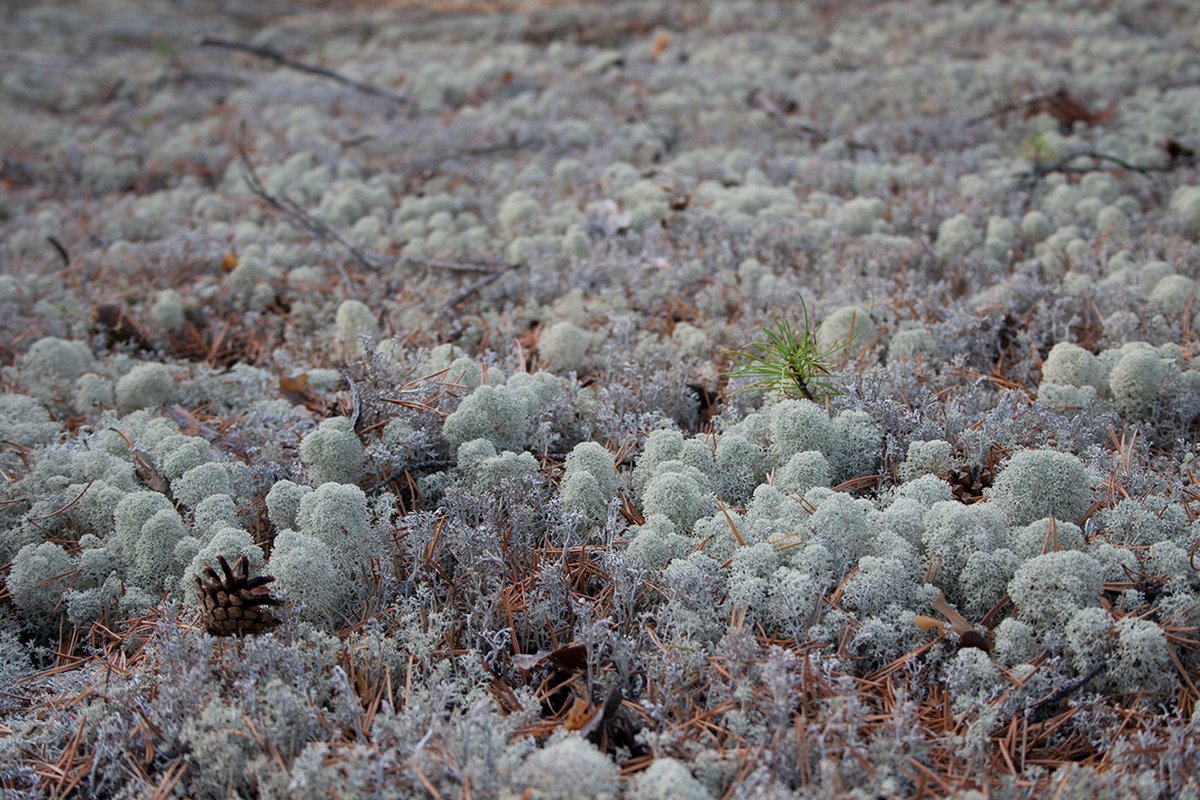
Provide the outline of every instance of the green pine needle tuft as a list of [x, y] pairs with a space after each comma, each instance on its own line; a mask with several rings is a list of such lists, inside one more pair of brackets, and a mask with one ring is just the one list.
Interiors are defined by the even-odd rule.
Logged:
[[752, 379], [751, 383], [736, 390], [732, 394], [754, 391], [780, 394], [790, 398], [801, 398], [815, 401], [843, 394], [829, 381], [839, 379], [832, 371], [830, 358], [848, 345], [848, 341], [822, 353], [817, 344], [815, 334], [806, 306], [801, 298], [803, 324], [795, 328], [786, 320], [776, 319], [773, 326], [763, 329], [763, 340], [752, 342], [743, 349], [729, 351], [729, 355], [736, 365], [727, 373], [730, 379], [745, 378]]

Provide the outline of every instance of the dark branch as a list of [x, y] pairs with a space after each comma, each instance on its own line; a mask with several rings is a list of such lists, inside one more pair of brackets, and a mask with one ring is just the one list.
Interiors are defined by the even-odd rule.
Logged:
[[[751, 92], [749, 99], [751, 104], [761, 109], [797, 138], [818, 144], [822, 144], [831, 139], [831, 135], [814, 127], [790, 120], [782, 109], [769, 97], [762, 90], [756, 89]], [[873, 145], [845, 138], [845, 144], [852, 150], [877, 150]]]
[[362, 93], [383, 98], [404, 106], [408, 101], [405, 96], [372, 84], [356, 80], [326, 68], [294, 59], [272, 48], [260, 46], [214, 36], [206, 35], [198, 40], [197, 44], [202, 47], [214, 47], [234, 50], [257, 56], [274, 62], [286, 68], [334, 81], [350, 87]]
[[[1158, 173], [1167, 173], [1181, 168], [1197, 165], [1197, 159], [1195, 155], [1174, 158], [1163, 164], [1134, 164], [1114, 155], [1096, 151], [1080, 151], [1068, 155], [1050, 164], [1034, 165], [1030, 170], [1016, 175], [1018, 186], [1027, 192], [1027, 202], [1044, 177], [1052, 173], [1071, 174], [1086, 174], [1106, 169], [1099, 164], [1111, 164], [1114, 168], [1128, 170], [1149, 178]], [[1086, 166], [1071, 166], [1073, 162], [1081, 159], [1089, 159], [1099, 163]]]
[[[283, 214], [291, 224], [308, 232], [321, 241], [331, 241], [337, 244], [368, 271], [376, 272], [380, 269], [379, 265], [330, 227], [310, 215], [296, 203], [284, 197], [271, 194], [262, 183], [248, 154], [246, 144], [246, 126], [244, 120], [240, 127], [237, 149], [243, 178], [251, 192], [262, 201]], [[473, 294], [513, 267], [501, 262], [473, 260], [453, 261], [410, 256], [400, 258], [401, 263], [413, 266], [463, 273], [483, 273], [486, 277], [449, 301], [446, 307], [452, 307]], [[355, 297], [352, 280], [342, 264], [337, 262], [348, 296]]]
[[1028, 714], [1031, 715], [1042, 708], [1054, 706], [1069, 696], [1085, 686], [1105, 668], [1108, 663], [1104, 658], [1097, 662], [1081, 677], [1063, 686], [1049, 695], [1039, 700], [1028, 709]]
[[[371, 271], [377, 271], [377, 266], [362, 253], [331, 228], [310, 216], [295, 203], [285, 198], [273, 195], [267, 191], [259, 178], [246, 149], [246, 125], [244, 121], [240, 124], [237, 148], [243, 178], [251, 192], [261, 200], [282, 213], [292, 224], [305, 230], [322, 241], [334, 241], [344, 249], [361, 265]], [[339, 260], [337, 265], [349, 297], [356, 297], [351, 279], [343, 264]]]
[[495, 271], [465, 288], [445, 302], [445, 307], [448, 311], [456, 312], [456, 306], [468, 299], [495, 281], [508, 272], [518, 268], [520, 264], [512, 264], [503, 269]]
[[57, 252], [63, 262], [64, 267], [69, 267], [71, 262], [69, 254], [64, 245], [54, 236], [47, 236], [46, 238], [48, 242]]
[[506, 263], [495, 262], [466, 260], [458, 261], [451, 261], [410, 256], [402, 256], [401, 262], [408, 265], [425, 267], [455, 272], [492, 274], [504, 271], [510, 267]]
[[967, 127], [971, 127], [987, 120], [994, 118], [1001, 117], [1013, 112], [1031, 110], [1042, 106], [1054, 99], [1054, 94], [1036, 96], [1028, 99], [1000, 106], [986, 113], [967, 119], [964, 124]]
[[401, 165], [400, 170], [409, 174], [419, 174], [433, 171], [445, 164], [459, 159], [513, 152], [528, 148], [541, 146], [545, 141], [540, 137], [532, 135], [523, 137], [514, 135], [506, 139], [473, 146], [454, 151], [413, 159]]

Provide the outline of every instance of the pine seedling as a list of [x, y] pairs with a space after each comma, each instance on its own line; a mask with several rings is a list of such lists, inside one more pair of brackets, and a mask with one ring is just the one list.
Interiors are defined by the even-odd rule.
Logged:
[[789, 398], [816, 401], [843, 394], [830, 381], [839, 378], [831, 370], [831, 357], [848, 345], [848, 341], [822, 352], [816, 340], [816, 328], [812, 325], [806, 306], [801, 297], [802, 325], [794, 327], [785, 319], [776, 319], [773, 326], [763, 329], [763, 340], [752, 342], [743, 349], [727, 351], [735, 365], [727, 374], [729, 378], [750, 378], [752, 382], [731, 394], [738, 394], [751, 391], [777, 393]]

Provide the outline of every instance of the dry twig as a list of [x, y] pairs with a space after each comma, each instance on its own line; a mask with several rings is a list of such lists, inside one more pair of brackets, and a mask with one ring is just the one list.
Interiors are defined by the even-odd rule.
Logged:
[[408, 101], [406, 96], [372, 84], [350, 78], [342, 74], [327, 68], [294, 59], [272, 48], [247, 43], [210, 35], [204, 35], [197, 42], [198, 46], [222, 48], [246, 53], [272, 61], [286, 68], [334, 81], [350, 87], [364, 94], [385, 98], [399, 105], [406, 105]]
[[[237, 147], [237, 152], [242, 168], [242, 176], [251, 192], [261, 200], [282, 213], [293, 224], [307, 231], [322, 241], [332, 240], [342, 247], [361, 265], [371, 271], [377, 271], [378, 267], [361, 252], [331, 228], [308, 214], [297, 204], [285, 198], [276, 196], [267, 191], [260, 179], [246, 149], [246, 124], [244, 120], [240, 125]], [[338, 267], [347, 293], [352, 299], [356, 297], [353, 284], [344, 266], [338, 261]]]
[[[830, 134], [814, 127], [788, 119], [783, 109], [760, 89], [756, 89], [751, 92], [749, 98], [750, 104], [757, 107], [765, 112], [791, 134], [797, 138], [818, 144], [822, 144], [834, 137]], [[844, 139], [845, 144], [852, 150], [864, 150], [873, 151], [877, 149], [874, 145], [850, 139]]]

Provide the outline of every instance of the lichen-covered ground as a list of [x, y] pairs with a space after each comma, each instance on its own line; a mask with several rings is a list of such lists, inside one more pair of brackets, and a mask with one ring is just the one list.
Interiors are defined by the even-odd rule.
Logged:
[[[345, 3], [94, 0], [4, 3], [0, 16], [0, 780], [5, 797], [894, 797], [1197, 797], [1200, 793], [1200, 490], [1194, 488], [1200, 381], [1196, 292], [1200, 269], [1200, 7], [1193, 2], [1071, 3], [515, 2]], [[829, 374], [768, 392], [731, 373], [767, 327], [804, 330], [806, 313]], [[258, 632], [226, 637], [219, 611], [270, 592]]]

